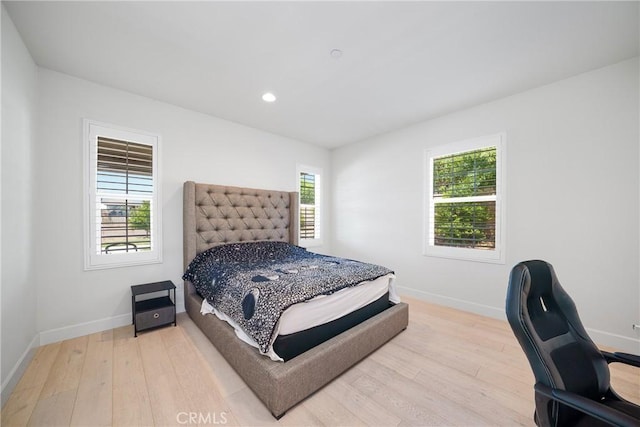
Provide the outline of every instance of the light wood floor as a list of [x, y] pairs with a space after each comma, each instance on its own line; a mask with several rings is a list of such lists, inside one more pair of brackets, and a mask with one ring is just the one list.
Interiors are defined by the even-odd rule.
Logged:
[[[533, 426], [533, 376], [526, 360], [506, 322], [406, 298], [410, 304], [410, 323], [408, 329], [359, 364], [288, 412], [277, 422], [187, 316], [179, 314], [177, 327], [168, 327], [133, 337], [132, 327], [125, 327], [40, 347], [27, 370], [2, 410], [2, 425], [73, 425], [82, 426], [105, 425], [134, 426], [159, 425], [270, 425], [293, 426], [309, 425], [346, 426], [364, 425], [381, 426], [440, 425], [454, 426], [513, 425]], [[640, 369], [613, 366], [612, 383], [617, 391], [636, 402], [640, 402]]]

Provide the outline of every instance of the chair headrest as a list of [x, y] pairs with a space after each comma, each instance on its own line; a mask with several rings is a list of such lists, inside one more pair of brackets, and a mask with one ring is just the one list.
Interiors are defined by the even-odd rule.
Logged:
[[535, 286], [528, 286], [523, 290], [529, 297], [538, 298], [542, 296], [551, 295], [553, 288], [553, 279], [552, 266], [546, 262], [541, 260], [531, 260], [519, 263], [527, 269], [531, 278], [529, 284], [535, 283]]

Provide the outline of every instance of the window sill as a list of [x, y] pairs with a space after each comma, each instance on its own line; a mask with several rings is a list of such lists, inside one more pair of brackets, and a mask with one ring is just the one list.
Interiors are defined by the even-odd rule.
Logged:
[[136, 259], [124, 259], [120, 256], [121, 259], [105, 260], [98, 261], [85, 259], [84, 271], [100, 270], [114, 268], [132, 267], [153, 264], [158, 264], [162, 263], [162, 256], [156, 256], [152, 258]]
[[423, 253], [424, 256], [459, 260], [466, 261], [500, 264], [506, 264], [504, 250], [500, 251], [479, 250], [475, 249], [460, 248], [442, 247], [428, 246]]

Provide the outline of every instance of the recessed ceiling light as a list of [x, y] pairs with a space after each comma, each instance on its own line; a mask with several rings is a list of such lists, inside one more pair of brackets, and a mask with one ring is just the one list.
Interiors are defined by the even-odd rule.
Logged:
[[276, 96], [272, 93], [270, 92], [266, 92], [268, 93], [264, 93], [262, 96], [263, 101], [270, 103], [274, 102], [276, 100]]
[[330, 56], [335, 59], [341, 58], [341, 57], [343, 54], [342, 50], [338, 49], [332, 49], [330, 52]]

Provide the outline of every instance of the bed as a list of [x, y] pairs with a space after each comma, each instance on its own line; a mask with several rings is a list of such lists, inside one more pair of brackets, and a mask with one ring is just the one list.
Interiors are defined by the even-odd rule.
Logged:
[[[214, 316], [201, 314], [203, 300], [191, 282], [184, 281], [185, 308], [190, 317], [276, 418], [280, 418], [289, 409], [335, 378], [406, 328], [408, 323], [408, 306], [403, 303], [394, 304], [369, 318], [370, 313], [361, 313], [367, 320], [355, 319], [360, 323], [284, 362], [275, 362], [262, 355], [253, 347], [239, 339], [230, 325]], [[189, 181], [184, 183], [183, 242], [185, 270], [198, 254], [222, 244], [257, 241], [275, 241], [297, 244], [297, 206], [298, 200], [297, 193], [202, 184]]]

